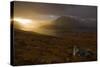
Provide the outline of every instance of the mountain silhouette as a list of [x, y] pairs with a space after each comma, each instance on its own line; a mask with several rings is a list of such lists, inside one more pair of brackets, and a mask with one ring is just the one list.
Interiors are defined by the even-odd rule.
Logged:
[[68, 16], [62, 16], [58, 17], [55, 21], [54, 19], [51, 23], [53, 24], [41, 26], [39, 27], [44, 30], [51, 31], [53, 33], [55, 34], [53, 35], [62, 35], [60, 36], [67, 34], [68, 33], [75, 32], [73, 33], [78, 32], [96, 32], [96, 21], [91, 20], [87, 20], [83, 21], [82, 19]]

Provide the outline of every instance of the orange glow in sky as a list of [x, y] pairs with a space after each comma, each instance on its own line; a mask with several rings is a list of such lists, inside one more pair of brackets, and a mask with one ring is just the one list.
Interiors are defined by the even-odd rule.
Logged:
[[26, 31], [29, 31], [40, 32], [44, 30], [41, 28], [40, 27], [44, 25], [49, 25], [50, 23], [50, 22], [43, 20], [35, 20], [31, 19], [19, 18], [14, 18], [13, 20], [17, 22], [14, 22], [16, 26], [16, 24], [17, 24], [21, 26], [19, 28], [17, 27], [19, 29]]
[[32, 20], [28, 19], [18, 18], [14, 18], [14, 21], [16, 21], [21, 24], [26, 25], [32, 23]]

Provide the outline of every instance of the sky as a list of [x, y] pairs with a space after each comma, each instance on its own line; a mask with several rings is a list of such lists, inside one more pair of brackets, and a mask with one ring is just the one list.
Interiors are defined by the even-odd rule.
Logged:
[[42, 20], [40, 19], [46, 19], [44, 20], [48, 19], [46, 20], [56, 18], [59, 16], [64, 16], [62, 15], [69, 16], [74, 16], [82, 18], [96, 18], [97, 16], [97, 7], [95, 6], [84, 6], [80, 5], [82, 6], [74, 5], [60, 4], [52, 4], [44, 3], [30, 2], [20, 2], [16, 1], [15, 3], [14, 1], [14, 16], [17, 17], [22, 17], [36, 19], [40, 20], [38, 19]]

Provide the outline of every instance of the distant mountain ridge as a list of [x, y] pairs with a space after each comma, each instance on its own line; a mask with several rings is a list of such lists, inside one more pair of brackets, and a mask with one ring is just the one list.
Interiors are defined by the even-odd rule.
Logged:
[[[83, 19], [75, 17], [69, 16], [61, 16], [56, 19], [50, 22], [50, 24], [41, 25], [41, 26], [36, 29], [38, 30], [34, 29], [33, 28], [33, 32], [34, 32], [47, 35], [58, 36], [66, 35], [67, 33], [71, 33], [86, 32], [96, 32], [97, 30], [97, 21], [93, 19], [94, 20], [90, 19], [92, 20]], [[20, 28], [20, 24], [19, 26], [17, 23], [13, 26], [16, 28]]]
[[[51, 25], [45, 25], [40, 27], [40, 29], [47, 30], [47, 31], [50, 31], [55, 34], [54, 35], [60, 35], [61, 36], [71, 32], [74, 32], [75, 33], [75, 32], [96, 32], [97, 31], [97, 22], [92, 20], [84, 20], [84, 21], [82, 19], [79, 18], [79, 19], [77, 18], [77, 19], [73, 17], [70, 17], [70, 16], [62, 16], [57, 18], [57, 19], [51, 22], [52, 23]], [[52, 31], [53, 31], [53, 32]]]

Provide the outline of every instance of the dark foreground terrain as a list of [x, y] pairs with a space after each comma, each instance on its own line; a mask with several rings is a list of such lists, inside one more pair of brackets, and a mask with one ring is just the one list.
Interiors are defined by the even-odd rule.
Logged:
[[[89, 61], [95, 61], [97, 59], [96, 56], [97, 52], [96, 54], [96, 47], [97, 49], [96, 43], [97, 45], [96, 40], [96, 33], [90, 32], [92, 33], [69, 33], [63, 36], [64, 37], [59, 37], [44, 35], [33, 32], [28, 32], [15, 29], [14, 30], [14, 50], [13, 48], [14, 52], [14, 57], [13, 55], [14, 59], [13, 58], [14, 62], [14, 65], [21, 65], [38, 64], [43, 64], [60, 63], [72, 62]], [[77, 54], [74, 57], [73, 52], [73, 46], [76, 46], [81, 49], [88, 50], [92, 53], [92, 54], [85, 56], [81, 56]]]

